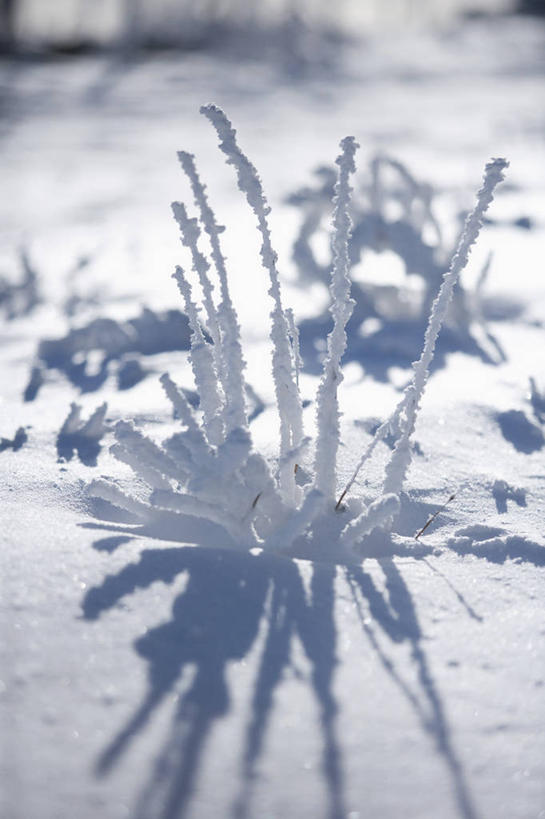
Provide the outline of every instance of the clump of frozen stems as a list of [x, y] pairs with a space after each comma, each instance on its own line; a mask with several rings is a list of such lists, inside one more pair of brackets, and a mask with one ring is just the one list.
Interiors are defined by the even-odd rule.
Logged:
[[[351, 136], [341, 141], [333, 203], [333, 263], [330, 286], [333, 327], [327, 339], [327, 350], [316, 398], [316, 430], [314, 442], [305, 434], [299, 382], [300, 357], [297, 330], [291, 311], [284, 306], [275, 251], [272, 246], [268, 204], [258, 172], [239, 147], [235, 130], [221, 109], [211, 104], [200, 109], [216, 130], [220, 148], [235, 171], [238, 185], [255, 216], [261, 241], [260, 258], [269, 280], [273, 380], [280, 425], [279, 456], [271, 463], [253, 446], [246, 405], [247, 388], [239, 322], [230, 294], [226, 262], [221, 246], [222, 226], [218, 225], [192, 155], [181, 151], [178, 158], [191, 186], [197, 217], [189, 216], [183, 203], [172, 204], [183, 244], [189, 249], [203, 304], [198, 306], [188, 274], [179, 266], [174, 274], [191, 328], [191, 364], [200, 402], [198, 410], [192, 409], [184, 393], [166, 373], [160, 380], [180, 422], [180, 430], [158, 445], [127, 421], [116, 424], [113, 454], [129, 466], [151, 489], [145, 502], [130, 496], [111, 481], [97, 480], [91, 486], [91, 493], [146, 520], [168, 513], [180, 515], [180, 538], [183, 542], [183, 515], [203, 518], [220, 525], [229, 534], [233, 547], [244, 549], [259, 547], [288, 554], [295, 540], [322, 526], [325, 516], [338, 515], [338, 541], [329, 545], [337, 557], [357, 553], [363, 537], [377, 528], [392, 529], [399, 511], [399, 500], [411, 461], [411, 440], [436, 341], [454, 288], [482, 224], [482, 220], [507, 162], [496, 158], [486, 165], [483, 185], [432, 308], [421, 357], [415, 364], [413, 377], [393, 415], [379, 427], [351, 479], [339, 496], [337, 463], [340, 443], [340, 415], [337, 392], [342, 379], [341, 361], [347, 342], [345, 328], [353, 309], [349, 279], [350, 199], [357, 144]], [[352, 489], [364, 463], [384, 436], [393, 433], [397, 440], [386, 468], [383, 491], [367, 506], [361, 501], [341, 503]], [[298, 466], [303, 461], [314, 464], [310, 479], [300, 482]], [[210, 259], [200, 247], [206, 238]], [[219, 283], [219, 298], [215, 299], [215, 288]]]

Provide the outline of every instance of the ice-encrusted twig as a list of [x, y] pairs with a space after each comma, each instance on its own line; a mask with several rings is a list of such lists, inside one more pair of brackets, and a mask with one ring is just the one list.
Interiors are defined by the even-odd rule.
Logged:
[[222, 251], [219, 237], [224, 228], [218, 225], [213, 211], [208, 202], [205, 185], [201, 181], [196, 169], [193, 155], [183, 151], [178, 153], [178, 158], [191, 186], [195, 202], [199, 212], [202, 225], [209, 238], [212, 258], [219, 278], [222, 299], [217, 312], [218, 322], [221, 332], [223, 360], [220, 375], [225, 396], [224, 418], [227, 432], [234, 428], [247, 426], [247, 418], [245, 404], [245, 386], [244, 371], [245, 365], [240, 338], [240, 329], [237, 315], [230, 296], [225, 258]]
[[260, 545], [249, 525], [245, 525], [243, 521], [239, 521], [233, 516], [216, 504], [208, 503], [188, 494], [177, 493], [172, 491], [158, 489], [151, 496], [151, 504], [179, 513], [209, 520], [223, 526], [240, 548], [250, 548]]
[[[206, 314], [206, 328], [212, 340], [212, 353], [215, 369], [215, 392], [218, 397], [220, 404], [219, 408], [224, 415], [225, 401], [222, 385], [225, 380], [225, 366], [222, 349], [222, 339], [217, 310], [213, 296], [214, 287], [209, 276], [210, 264], [199, 248], [200, 229], [196, 218], [189, 218], [184, 203], [174, 202], [171, 205], [174, 217], [180, 229], [182, 244], [190, 249], [192, 260], [192, 268], [196, 273], [201, 287], [204, 307]], [[221, 439], [223, 430], [219, 430], [216, 436], [214, 428], [211, 437]], [[216, 427], [221, 426], [221, 422], [216, 422], [211, 426]]]
[[[280, 283], [277, 267], [277, 255], [272, 246], [268, 217], [270, 209], [263, 191], [261, 180], [254, 166], [240, 149], [236, 140], [236, 131], [222, 110], [214, 105], [201, 106], [201, 111], [213, 125], [218, 135], [220, 148], [226, 156], [228, 163], [233, 165], [237, 174], [238, 185], [256, 216], [262, 241], [260, 252], [263, 264], [269, 275], [270, 281], [269, 293], [273, 299], [274, 305], [271, 315], [272, 326], [270, 334], [273, 346], [272, 368], [276, 399], [280, 418], [280, 458], [299, 444], [303, 436], [302, 408], [293, 367], [288, 323], [282, 305]], [[297, 494], [292, 467], [287, 465], [280, 475], [280, 486], [285, 495], [295, 500]]]
[[[131, 468], [133, 472], [153, 488], [170, 489], [170, 481], [163, 475], [161, 471], [150, 465], [147, 461], [143, 461], [131, 451], [126, 449], [123, 445], [117, 443], [110, 447], [110, 453], [118, 460]], [[189, 473], [187, 471], [185, 475], [186, 479]]]
[[160, 381], [167, 396], [171, 402], [175, 411], [184, 425], [187, 429], [184, 437], [184, 441], [192, 456], [196, 464], [206, 464], [211, 456], [212, 453], [204, 434], [197, 422], [194, 416], [192, 409], [183, 393], [171, 379], [167, 372], [161, 376]]
[[224, 439], [222, 418], [223, 400], [218, 390], [219, 382], [218, 372], [211, 346], [206, 342], [199, 323], [197, 308], [192, 298], [191, 287], [184, 275], [182, 268], [178, 266], [173, 276], [182, 295], [191, 330], [191, 348], [190, 357], [196, 385], [200, 400], [200, 407], [203, 412], [204, 425], [209, 442], [214, 445], [220, 445]]
[[126, 493], [113, 483], [102, 479], [95, 479], [88, 485], [87, 492], [90, 497], [102, 499], [116, 507], [127, 511], [135, 515], [144, 520], [146, 520], [152, 510], [150, 506], [134, 498]]
[[414, 373], [412, 381], [406, 388], [404, 398], [404, 412], [405, 418], [403, 431], [396, 444], [385, 470], [384, 493], [399, 494], [402, 490], [411, 461], [411, 438], [414, 430], [421, 399], [429, 376], [429, 367], [433, 358], [438, 335], [445, 319], [454, 288], [468, 260], [470, 249], [477, 239], [483, 223], [483, 218], [493, 198], [495, 188], [504, 178], [503, 172], [508, 164], [505, 159], [495, 158], [486, 164], [482, 186], [477, 195], [476, 205], [467, 218], [461, 238], [448, 270], [445, 274], [438, 294], [433, 304], [425, 336], [423, 349], [419, 360], [413, 365]]
[[294, 314], [292, 308], [286, 308], [285, 313], [288, 324], [290, 339], [291, 343], [293, 363], [297, 388], [299, 389], [299, 381], [300, 375], [303, 365], [303, 361], [300, 349], [300, 337], [299, 330], [296, 324]]
[[327, 353], [324, 363], [322, 378], [318, 387], [316, 401], [316, 414], [317, 436], [314, 468], [315, 472], [314, 485], [326, 498], [333, 499], [336, 487], [336, 463], [340, 437], [340, 416], [337, 391], [342, 379], [341, 360], [346, 348], [347, 338], [345, 329], [355, 303], [350, 296], [351, 283], [349, 276], [350, 261], [348, 245], [351, 227], [349, 209], [351, 188], [350, 175], [355, 172], [354, 156], [358, 146], [353, 137], [347, 137], [341, 141], [341, 153], [336, 160], [339, 170], [335, 189], [333, 227], [333, 264], [330, 288], [332, 302], [330, 309], [333, 320], [333, 328], [327, 338]]
[[371, 503], [366, 510], [343, 529], [340, 539], [340, 548], [350, 550], [367, 534], [377, 527], [381, 527], [394, 518], [399, 512], [400, 504], [398, 496], [394, 494], [386, 494]]
[[492, 159], [486, 166], [483, 185], [478, 193], [476, 206], [468, 217], [450, 266], [444, 277], [439, 293], [434, 302], [425, 336], [424, 347], [419, 361], [415, 363], [413, 377], [406, 389], [403, 397], [388, 420], [378, 428], [373, 439], [363, 454], [337, 503], [337, 509], [354, 483], [363, 465], [371, 455], [378, 442], [384, 438], [391, 427], [399, 428], [400, 420], [404, 417], [403, 430], [399, 438], [387, 468], [384, 492], [398, 494], [403, 485], [410, 460], [409, 440], [412, 434], [420, 400], [427, 380], [429, 366], [433, 357], [436, 341], [447, 311], [454, 286], [467, 262], [469, 251], [479, 234], [484, 214], [492, 201], [495, 187], [503, 178], [503, 172], [509, 164], [504, 158]]
[[207, 318], [206, 325], [214, 344], [215, 352], [220, 353], [221, 339], [216, 308], [213, 297], [214, 287], [209, 277], [210, 266], [208, 261], [199, 249], [198, 244], [200, 233], [197, 218], [189, 218], [184, 204], [179, 202], [173, 202], [171, 206], [174, 217], [180, 229], [182, 244], [190, 249], [192, 260], [193, 269], [197, 274], [202, 289], [204, 306]]
[[[174, 480], [183, 482], [186, 476], [164, 450], [137, 429], [130, 422], [120, 421], [116, 425], [114, 431], [116, 439], [124, 449], [127, 456], [125, 460], [132, 468], [132, 459], [138, 460], [156, 470], [165, 476]], [[139, 471], [137, 465], [135, 471]]]
[[305, 530], [315, 519], [320, 512], [324, 507], [324, 497], [320, 491], [312, 489], [307, 495], [301, 507], [291, 515], [284, 525], [277, 528], [263, 544], [264, 549], [271, 552], [288, 551], [292, 543], [299, 535], [303, 534]]

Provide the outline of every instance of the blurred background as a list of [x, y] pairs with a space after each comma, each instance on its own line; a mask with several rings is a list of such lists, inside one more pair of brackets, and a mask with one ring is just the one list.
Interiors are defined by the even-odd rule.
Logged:
[[340, 0], [334, 3], [322, 0], [263, 0], [251, 2], [247, 0], [49, 0], [0, 0], [3, 48], [53, 50], [72, 52], [95, 47], [123, 48], [176, 46], [194, 48], [209, 46], [228, 33], [234, 36], [243, 32], [264, 31], [288, 34], [295, 21], [300, 25], [344, 33], [406, 26], [443, 25], [460, 15], [470, 15], [513, 12], [544, 13], [543, 0], [387, 0]]
[[[175, 157], [177, 149], [195, 151], [221, 222], [227, 222], [226, 245], [246, 327], [259, 335], [267, 325], [267, 312], [257, 310], [263, 283], [260, 277], [236, 276], [253, 269], [258, 248], [252, 219], [219, 153], [212, 130], [199, 114], [199, 106], [212, 101], [222, 106], [238, 128], [242, 145], [260, 171], [273, 209], [273, 229], [285, 279], [296, 283], [302, 274], [295, 245], [325, 177], [315, 170], [332, 163], [343, 135], [354, 134], [362, 145], [358, 160], [363, 186], [370, 161], [379, 154], [400, 159], [417, 179], [434, 190], [434, 208], [451, 245], [460, 214], [471, 202], [487, 158], [503, 154], [511, 160], [509, 181], [497, 210], [501, 219], [535, 227], [542, 219], [545, 184], [545, 4], [539, 0], [235, 0], [0, 0], [0, 163], [3, 193], [0, 211], [0, 293], [30, 279], [39, 284], [41, 311], [30, 329], [42, 338], [100, 316], [130, 318], [141, 303], [160, 310], [180, 303], [169, 274], [182, 257], [176, 227], [169, 216], [170, 201], [191, 198]], [[512, 279], [513, 264], [533, 275], [540, 232], [518, 228], [524, 243], [509, 240], [497, 255], [492, 272], [495, 287]], [[294, 290], [291, 300], [302, 317], [325, 307], [328, 289]], [[311, 237], [316, 261], [328, 255], [325, 226]], [[368, 255], [365, 276], [386, 277], [388, 265]]]

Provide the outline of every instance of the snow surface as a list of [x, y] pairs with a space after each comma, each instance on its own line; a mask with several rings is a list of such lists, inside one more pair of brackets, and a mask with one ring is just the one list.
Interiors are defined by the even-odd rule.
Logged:
[[[69, 62], [3, 63], [1, 275], [13, 282], [31, 280], [33, 292], [14, 317], [12, 297], [2, 327], [0, 626], [0, 816], [15, 819], [210, 817], [362, 819], [442, 817], [526, 819], [545, 815], [544, 429], [540, 398], [543, 393], [545, 152], [543, 146], [545, 29], [535, 20], [500, 19], [467, 22], [449, 33], [368, 40], [325, 74], [294, 78], [274, 65], [221, 61], [205, 54], [130, 62], [100, 56]], [[252, 214], [217, 155], [216, 140], [197, 108], [210, 100], [226, 109], [263, 181], [286, 300], [298, 319], [320, 316], [328, 302], [325, 288], [298, 289], [289, 253], [299, 224], [296, 211], [282, 203], [289, 193], [307, 184], [316, 165], [333, 162], [340, 137], [354, 133], [363, 155], [386, 150], [440, 190], [446, 215], [470, 207], [486, 160], [507, 155], [511, 168], [467, 269], [467, 284], [476, 279], [490, 249], [495, 250], [486, 289], [494, 317], [488, 324], [506, 359], [449, 351], [429, 379], [415, 430], [417, 445], [401, 507], [400, 530], [405, 539], [373, 539], [361, 567], [227, 551], [221, 530], [194, 518], [146, 526], [87, 497], [85, 488], [92, 479], [114, 475], [124, 489], [139, 490], [129, 471], [108, 452], [114, 422], [131, 417], [154, 440], [177, 428], [158, 379], [167, 369], [192, 397], [193, 383], [187, 357], [187, 325], [180, 326], [181, 344], [143, 349], [135, 323], [143, 305], [159, 316], [184, 307], [170, 273], [185, 257], [168, 209], [172, 200], [192, 201], [174, 156], [179, 148], [196, 153], [224, 234], [233, 298], [241, 320], [248, 381], [258, 397], [252, 431], [260, 450], [274, 454], [278, 435], [270, 373], [269, 303]], [[347, 365], [338, 400], [343, 411], [341, 489], [351, 475], [375, 424], [388, 417], [411, 373], [404, 365], [390, 365], [387, 380], [373, 379], [373, 361]], [[111, 319], [109, 345], [81, 349], [70, 373], [39, 360], [44, 342], [103, 319]], [[84, 426], [97, 410], [92, 459], [71, 446], [71, 460], [56, 447], [73, 402]], [[357, 481], [364, 500], [375, 499], [390, 451], [384, 446]], [[313, 398], [318, 378], [303, 368], [299, 377], [304, 398]], [[455, 497], [418, 540], [413, 537], [453, 493]], [[133, 386], [120, 389], [119, 370], [137, 368]], [[303, 412], [310, 427], [316, 410], [311, 403]], [[110, 358], [121, 331], [124, 347]], [[70, 432], [82, 444], [80, 423]], [[513, 224], [526, 216], [530, 230]]]

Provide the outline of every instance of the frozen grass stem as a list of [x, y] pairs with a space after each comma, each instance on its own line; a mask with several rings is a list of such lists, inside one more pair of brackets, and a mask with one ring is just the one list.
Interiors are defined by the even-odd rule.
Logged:
[[[191, 154], [179, 152], [180, 163], [190, 182], [202, 230], [208, 237], [212, 266], [199, 247], [200, 231], [197, 219], [190, 218], [183, 203], [174, 203], [173, 210], [200, 286], [206, 322], [201, 327], [200, 310], [185, 272], [178, 266], [174, 275], [183, 298], [191, 332], [191, 362], [200, 404], [194, 411], [183, 392], [165, 372], [160, 381], [180, 423], [180, 430], [158, 445], [125, 420], [116, 424], [113, 454], [131, 468], [151, 488], [147, 503], [131, 496], [115, 485], [102, 480], [92, 482], [91, 493], [145, 520], [156, 519], [168, 512], [180, 524], [179, 538], [183, 540], [184, 516], [198, 517], [221, 525], [232, 541], [231, 548], [250, 549], [257, 546], [272, 552], [290, 553], [298, 539], [310, 533], [321, 551], [321, 532], [337, 532], [326, 548], [337, 558], [359, 557], [362, 540], [375, 529], [390, 530], [399, 512], [401, 495], [411, 459], [411, 440], [437, 340], [455, 286], [507, 163], [499, 158], [488, 163], [475, 208], [469, 215], [456, 252], [433, 304], [421, 356], [414, 366], [413, 378], [392, 415], [380, 426], [363, 454], [335, 509], [343, 514], [334, 519], [330, 517], [335, 496], [340, 438], [338, 387], [342, 380], [341, 361], [347, 345], [346, 326], [355, 304], [350, 297], [349, 260], [351, 179], [357, 144], [352, 136], [342, 140], [335, 187], [332, 232], [333, 262], [330, 287], [333, 327], [327, 339], [327, 351], [316, 399], [316, 433], [313, 474], [309, 477], [297, 470], [312, 440], [304, 434], [299, 379], [302, 364], [299, 348], [299, 334], [292, 311], [283, 306], [276, 254], [272, 246], [268, 217], [270, 211], [257, 170], [238, 146], [235, 129], [220, 108], [210, 105], [200, 109], [215, 128], [228, 163], [235, 168], [238, 184], [256, 217], [261, 240], [260, 257], [269, 278], [269, 293], [273, 302], [271, 313], [272, 374], [280, 425], [280, 450], [273, 466], [255, 449], [247, 419], [244, 362], [238, 318], [230, 296], [226, 262], [220, 243], [221, 228], [211, 208]], [[358, 498], [341, 508], [341, 502], [353, 485], [364, 463], [389, 432], [396, 442], [386, 468], [383, 491], [366, 506]], [[217, 307], [214, 299], [213, 268], [220, 283], [221, 302]]]

